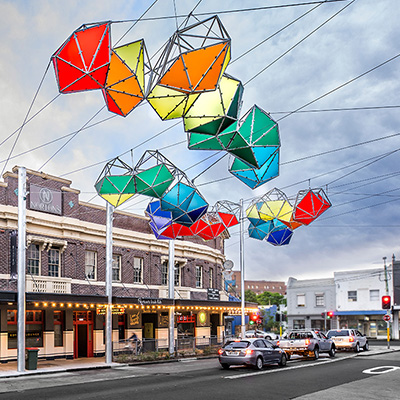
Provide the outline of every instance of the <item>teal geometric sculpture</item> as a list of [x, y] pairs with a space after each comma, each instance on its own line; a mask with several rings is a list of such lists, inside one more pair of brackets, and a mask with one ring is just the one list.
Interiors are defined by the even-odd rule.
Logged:
[[254, 223], [252, 221], [249, 225], [248, 229], [249, 237], [254, 238], [258, 240], [262, 240], [266, 238], [267, 237], [274, 226], [272, 222], [273, 221], [263, 221], [261, 219]]
[[236, 158], [233, 162], [228, 171], [235, 176], [252, 189], [254, 189], [275, 178], [279, 175], [279, 147], [276, 147], [275, 150], [263, 165], [259, 168], [254, 168], [250, 166], [246, 163]]
[[280, 146], [280, 142], [278, 124], [264, 111], [255, 105], [239, 120], [233, 124], [218, 135], [218, 138], [228, 152], [232, 154], [237, 158], [246, 163], [251, 167], [259, 169], [265, 164]]
[[171, 184], [173, 182], [177, 168], [167, 159], [162, 154], [157, 151], [148, 150], [143, 155], [134, 168], [134, 180], [136, 193], [145, 195], [157, 198], [161, 198], [162, 196]]

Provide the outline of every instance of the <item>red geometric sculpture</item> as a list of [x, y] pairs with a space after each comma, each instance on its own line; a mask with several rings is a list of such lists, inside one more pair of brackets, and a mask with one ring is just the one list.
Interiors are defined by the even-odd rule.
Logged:
[[83, 25], [74, 32], [52, 56], [52, 60], [56, 75], [58, 85], [60, 93], [69, 93], [103, 88], [105, 84], [110, 61], [110, 23], [104, 23], [100, 24], [87, 24]]
[[299, 191], [296, 199], [293, 216], [294, 220], [303, 224], [308, 225], [318, 217], [329, 208], [331, 207], [331, 204], [325, 193], [322, 188], [315, 189], [303, 190]]
[[190, 228], [193, 233], [194, 234], [204, 239], [205, 240], [209, 240], [214, 239], [219, 236], [222, 232], [226, 230], [226, 226], [223, 223], [218, 213], [208, 212], [200, 219], [193, 224]]

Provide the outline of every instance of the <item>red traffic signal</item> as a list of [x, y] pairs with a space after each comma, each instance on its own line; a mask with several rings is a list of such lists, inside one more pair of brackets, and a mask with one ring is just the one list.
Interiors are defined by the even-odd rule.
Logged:
[[327, 314], [327, 319], [330, 319], [334, 316], [334, 312], [332, 311], [328, 311]]
[[259, 318], [260, 317], [256, 314], [252, 314], [251, 318], [253, 321], [257, 321]]
[[382, 296], [382, 309], [390, 309], [391, 307], [391, 297], [387, 295], [383, 295], [385, 296]]

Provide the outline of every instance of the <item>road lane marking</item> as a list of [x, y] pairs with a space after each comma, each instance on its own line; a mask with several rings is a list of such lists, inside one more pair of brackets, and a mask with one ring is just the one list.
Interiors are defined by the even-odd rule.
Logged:
[[364, 370], [362, 372], [366, 374], [381, 374], [394, 371], [400, 369], [400, 367], [394, 366], [380, 366], [376, 367]]
[[316, 366], [321, 364], [337, 362], [343, 360], [351, 358], [354, 358], [354, 356], [346, 356], [348, 357], [344, 357], [337, 359], [331, 359], [323, 360], [309, 364], [305, 364], [297, 365], [291, 367], [279, 368], [271, 370], [267, 370], [248, 373], [243, 374], [234, 376], [225, 376], [222, 378], [227, 379], [237, 379], [266, 374], [280, 372], [297, 369]]

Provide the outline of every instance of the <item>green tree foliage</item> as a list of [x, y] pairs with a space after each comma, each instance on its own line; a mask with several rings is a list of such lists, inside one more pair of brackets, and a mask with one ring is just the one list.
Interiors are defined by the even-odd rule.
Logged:
[[274, 305], [278, 306], [281, 304], [286, 305], [286, 300], [283, 295], [266, 291], [258, 295], [256, 295], [257, 303], [261, 305]]
[[252, 302], [260, 304], [257, 299], [257, 295], [252, 291], [250, 290], [246, 290], [245, 293], [245, 301]]

